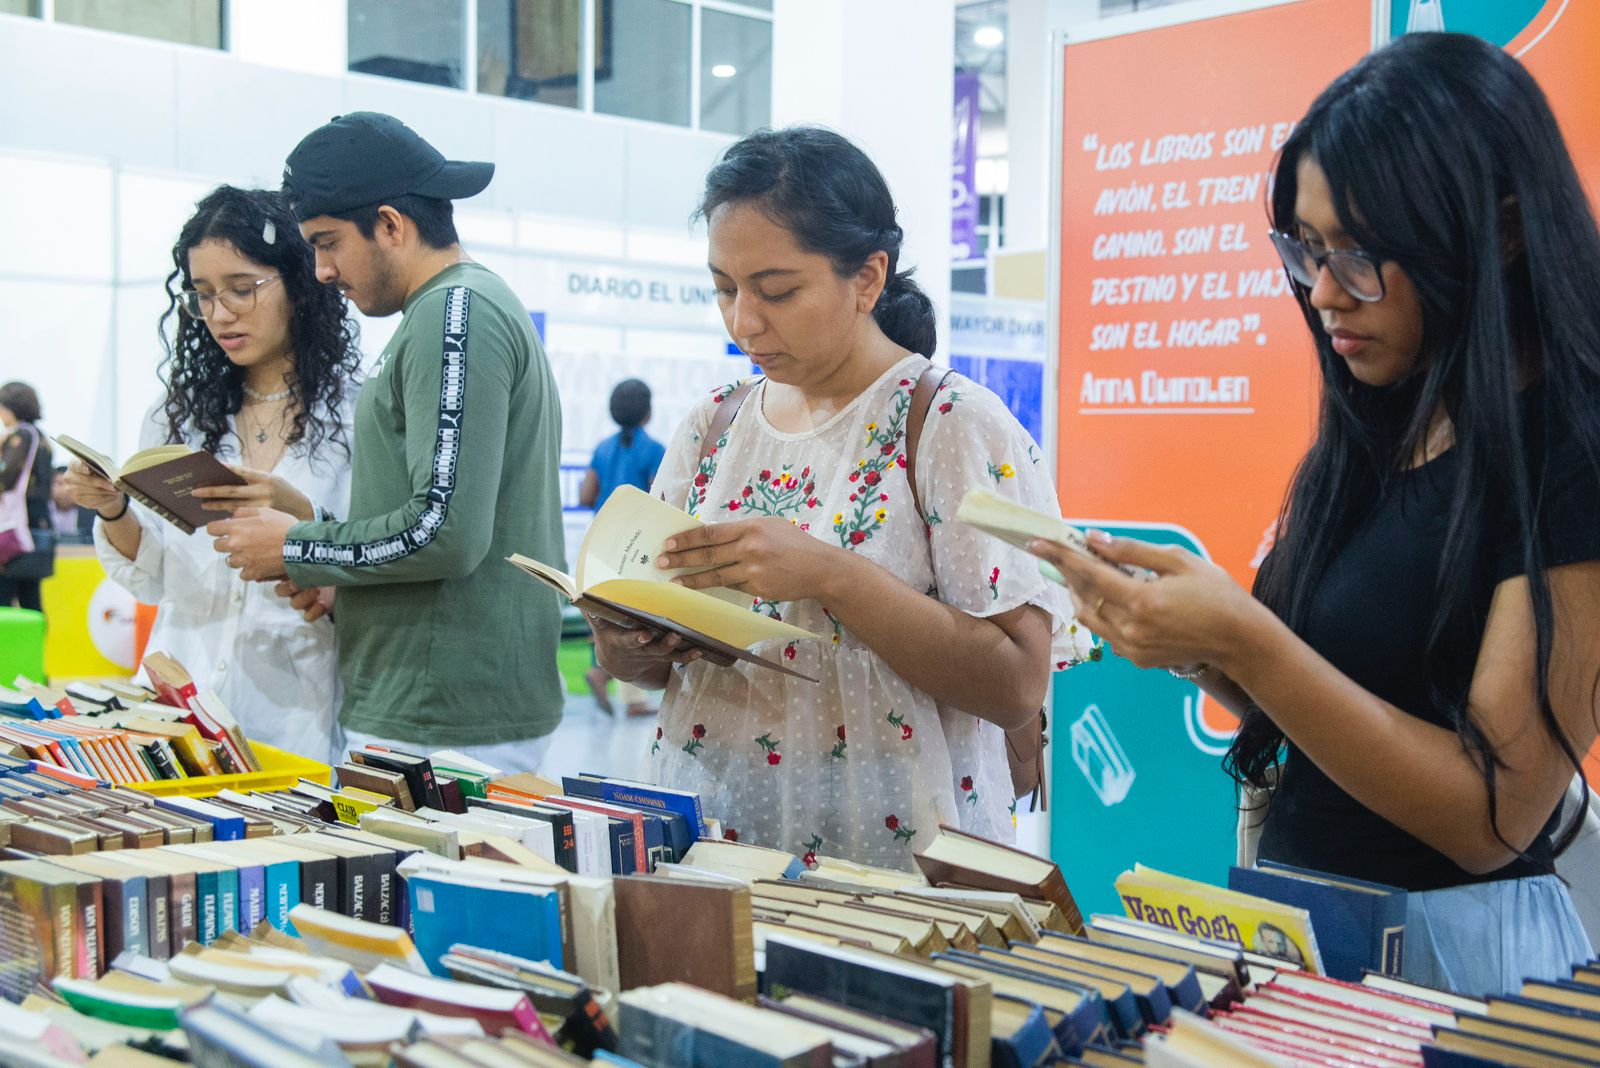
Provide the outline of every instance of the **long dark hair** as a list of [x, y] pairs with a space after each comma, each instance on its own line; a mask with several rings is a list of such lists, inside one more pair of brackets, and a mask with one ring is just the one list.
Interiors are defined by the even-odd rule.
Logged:
[[790, 231], [802, 249], [828, 257], [840, 278], [856, 274], [874, 252], [884, 251], [888, 258], [886, 283], [872, 314], [885, 335], [902, 347], [931, 358], [937, 344], [937, 320], [930, 300], [912, 280], [913, 270], [897, 270], [904, 233], [897, 223], [895, 203], [882, 174], [862, 150], [840, 134], [820, 127], [803, 125], [778, 129], [761, 129], [732, 144], [708, 174], [696, 216], [708, 219], [714, 210], [728, 203], [753, 202], [770, 218]]
[[316, 279], [314, 254], [301, 235], [297, 220], [279, 193], [262, 190], [244, 190], [224, 184], [206, 196], [184, 226], [172, 251], [174, 269], [165, 280], [169, 304], [160, 321], [160, 332], [167, 355], [159, 371], [168, 392], [164, 408], [170, 442], [180, 442], [187, 427], [201, 435], [205, 451], [215, 451], [229, 432], [228, 417], [237, 413], [243, 404], [245, 371], [230, 361], [204, 323], [179, 312], [178, 291], [191, 285], [187, 258], [194, 247], [207, 240], [224, 241], [247, 259], [272, 269], [280, 279], [291, 310], [289, 333], [295, 367], [287, 382], [296, 410], [288, 438], [290, 446], [303, 443], [311, 455], [329, 441], [351, 449], [339, 414], [360, 362], [356, 325], [348, 318], [345, 297]]
[[[1375, 389], [1358, 383], [1333, 348], [1306, 290], [1294, 287], [1319, 354], [1323, 385], [1318, 435], [1296, 471], [1280, 516], [1277, 543], [1258, 576], [1257, 595], [1295, 630], [1302, 628], [1320, 579], [1337, 548], [1423, 443], [1432, 413], [1442, 404], [1453, 425], [1459, 473], [1451, 499], [1423, 670], [1432, 696], [1484, 773], [1491, 825], [1500, 841], [1495, 777], [1504, 764], [1473, 716], [1466, 685], [1446, 666], [1444, 635], [1486, 611], [1471, 592], [1492, 580], [1496, 520], [1515, 532], [1534, 607], [1538, 719], [1581, 776], [1581, 758], [1561, 729], [1550, 702], [1549, 664], [1554, 631], [1546, 552], [1538, 535], [1546, 478], [1529, 457], [1540, 455], [1539, 428], [1560, 427], [1574, 435], [1586, 461], [1600, 470], [1600, 234], [1548, 102], [1525, 68], [1502, 50], [1467, 34], [1410, 34], [1359, 62], [1321, 94], [1280, 152], [1271, 199], [1273, 225], [1293, 232], [1298, 164], [1310, 157], [1325, 171], [1341, 224], [1359, 246], [1400, 266], [1416, 289], [1422, 307], [1423, 337], [1417, 370], [1398, 385]], [[1284, 735], [1259, 707], [1249, 708], [1226, 761], [1235, 779], [1260, 786], [1278, 760]], [[1543, 383], [1519, 399], [1518, 384], [1530, 377]], [[1564, 849], [1579, 829], [1575, 819], [1556, 844]]]

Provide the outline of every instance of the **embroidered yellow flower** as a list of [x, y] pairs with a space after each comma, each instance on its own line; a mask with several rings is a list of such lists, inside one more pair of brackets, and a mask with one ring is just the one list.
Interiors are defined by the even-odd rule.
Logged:
[[841, 525], [844, 520], [844, 516], [842, 512], [839, 512], [835, 514], [833, 521], [835, 525]]
[[1011, 478], [1015, 476], [1015, 469], [1008, 463], [1000, 464], [999, 471], [1000, 477], [1005, 478]]
[[879, 508], [875, 514], [876, 519], [881, 523], [886, 519], [887, 514], [887, 510], [883, 508]]
[[872, 431], [877, 429], [877, 424], [874, 422], [869, 422], [867, 425], [867, 430]]

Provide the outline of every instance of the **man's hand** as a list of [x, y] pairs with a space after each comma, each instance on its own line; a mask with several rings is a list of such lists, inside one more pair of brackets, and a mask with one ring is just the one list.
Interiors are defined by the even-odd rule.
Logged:
[[318, 587], [303, 589], [288, 578], [278, 582], [275, 588], [276, 594], [289, 600], [292, 608], [301, 613], [306, 622], [314, 622], [325, 615], [332, 619], [336, 591], [335, 587]]
[[213, 537], [216, 550], [226, 555], [228, 566], [240, 571], [242, 578], [248, 581], [269, 581], [288, 577], [282, 555], [288, 531], [298, 520], [290, 514], [268, 509], [245, 508], [237, 511], [231, 519], [212, 521], [205, 529]]

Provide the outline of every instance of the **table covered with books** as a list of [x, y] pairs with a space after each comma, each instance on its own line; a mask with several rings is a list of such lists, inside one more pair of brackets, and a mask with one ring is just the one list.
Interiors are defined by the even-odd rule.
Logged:
[[1516, 995], [1473, 1000], [1401, 981], [1405, 908], [1392, 895], [1280, 866], [1237, 870], [1225, 889], [1134, 866], [1116, 884], [1128, 914], [1082, 916], [1053, 862], [944, 827], [905, 873], [729, 841], [695, 795], [593, 773], [559, 779], [499, 772], [457, 753], [354, 749], [337, 769], [251, 744], [217, 700], [159, 653], [145, 665], [157, 691], [121, 684], [54, 689], [20, 682], [0, 696], [0, 1065], [391, 1065], [421, 1068], [514, 1068], [525, 1065], [995, 1066], [1166, 1064], [1328, 1065], [1571, 1064], [1600, 1062], [1600, 963], [1528, 981]]

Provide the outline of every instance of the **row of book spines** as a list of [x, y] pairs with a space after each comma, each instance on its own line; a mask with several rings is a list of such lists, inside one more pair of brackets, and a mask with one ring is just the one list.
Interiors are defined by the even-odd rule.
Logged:
[[[159, 960], [171, 959], [193, 941], [208, 946], [227, 931], [252, 931], [263, 919], [282, 932], [294, 934], [290, 913], [301, 902], [373, 922], [391, 924], [402, 919], [393, 906], [404, 898], [395, 891], [397, 875], [381, 856], [357, 858], [329, 857], [313, 861], [287, 860], [213, 871], [130, 874], [125, 877], [87, 878], [46, 888], [47, 910], [38, 919], [38, 938], [52, 976], [97, 979], [118, 953], [128, 949]], [[80, 877], [84, 872], [63, 867]]]
[[169, 739], [130, 732], [111, 731], [94, 735], [37, 734], [25, 728], [0, 727], [0, 739], [11, 741], [32, 759], [83, 774], [105, 782], [122, 785], [241, 773], [244, 769], [238, 763], [232, 748], [220, 742], [202, 741], [192, 744], [181, 738], [176, 745]]

